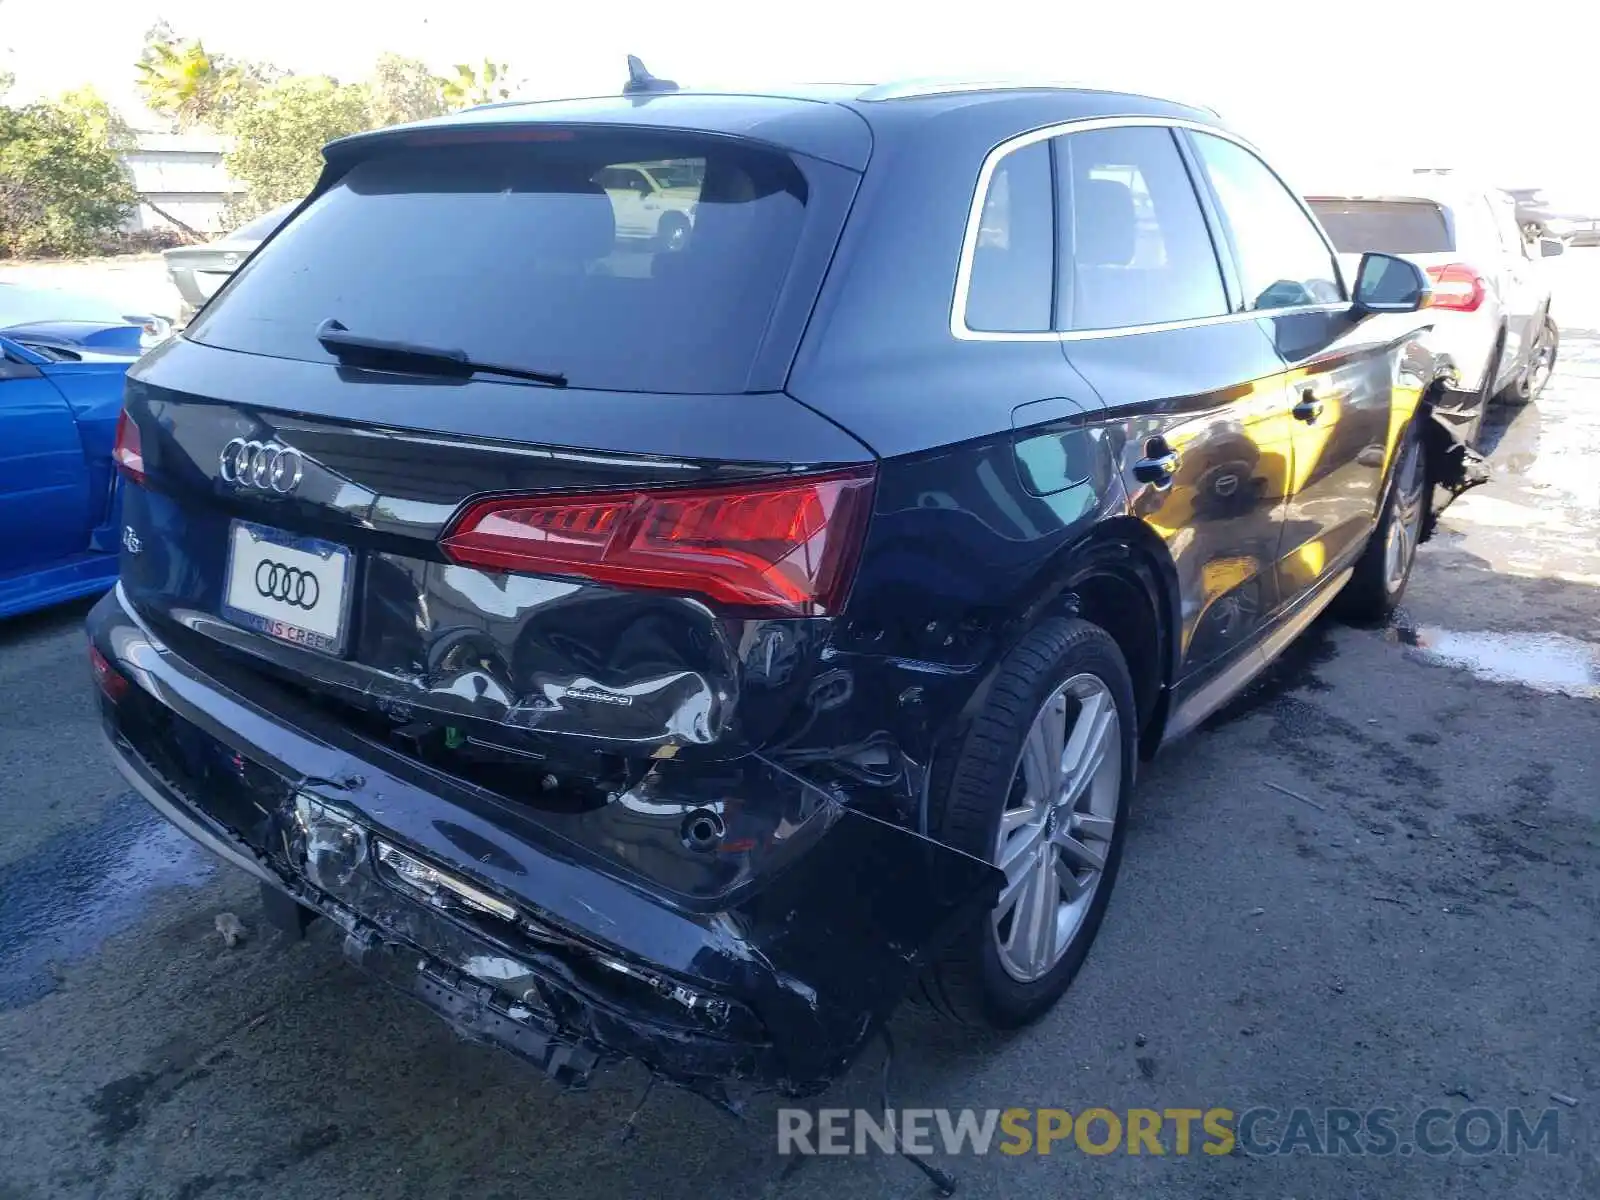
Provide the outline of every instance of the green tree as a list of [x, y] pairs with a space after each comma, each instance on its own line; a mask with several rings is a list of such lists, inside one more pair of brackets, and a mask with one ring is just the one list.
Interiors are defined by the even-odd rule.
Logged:
[[431, 72], [424, 62], [391, 53], [384, 53], [378, 58], [369, 87], [372, 123], [375, 128], [404, 123], [441, 115], [449, 111], [443, 92], [445, 80]]
[[307, 194], [316, 181], [323, 165], [321, 149], [328, 141], [372, 127], [367, 89], [353, 85], [342, 85], [325, 76], [291, 76], [255, 91], [235, 116], [231, 128], [235, 144], [224, 160], [230, 175], [246, 187], [246, 198], [236, 215], [242, 219]]
[[116, 230], [137, 200], [134, 191], [118, 160], [118, 150], [128, 136], [126, 126], [99, 97], [87, 88], [54, 102], [40, 102], [17, 108], [0, 106], [0, 253], [15, 255], [87, 253], [94, 250], [102, 237]]
[[117, 154], [126, 153], [136, 148], [136, 136], [123, 117], [104, 100], [92, 86], [86, 86], [63, 94], [60, 99], [60, 105], [80, 121], [92, 142], [104, 144]]
[[442, 82], [443, 98], [450, 109], [457, 109], [509, 99], [512, 93], [508, 65], [496, 63], [486, 58], [478, 68], [465, 64], [455, 64], [452, 74]]

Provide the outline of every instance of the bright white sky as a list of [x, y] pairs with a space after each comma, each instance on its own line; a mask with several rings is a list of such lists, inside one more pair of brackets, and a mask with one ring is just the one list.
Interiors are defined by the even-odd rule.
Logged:
[[16, 99], [92, 83], [117, 104], [133, 105], [132, 68], [146, 28], [162, 16], [183, 36], [198, 36], [216, 53], [267, 60], [292, 71], [359, 80], [384, 49], [422, 58], [437, 68], [490, 56], [510, 63], [529, 97], [610, 93], [622, 84], [625, 53], [638, 53], [658, 75], [703, 84], [881, 80], [925, 76], [1048, 75], [1205, 102], [1260, 145], [1304, 187], [1355, 166], [1445, 165], [1487, 172], [1502, 186], [1543, 186], [1600, 203], [1600, 7], [1591, 0], [1547, 0], [1521, 5], [1500, 0], [1326, 0], [1313, 4], [1251, 0], [1022, 3], [999, 0], [960, 5], [894, 4], [879, 0], [806, 0], [782, 7], [737, 0], [500, 0], [264, 0], [0, 0], [0, 66], [17, 74]]

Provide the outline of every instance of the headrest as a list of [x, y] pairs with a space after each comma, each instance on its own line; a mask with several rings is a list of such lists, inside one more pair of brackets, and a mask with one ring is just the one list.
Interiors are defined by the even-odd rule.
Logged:
[[1076, 184], [1074, 189], [1075, 223], [1074, 259], [1081, 266], [1127, 266], [1134, 257], [1137, 239], [1137, 217], [1131, 188], [1116, 180], [1088, 179]]

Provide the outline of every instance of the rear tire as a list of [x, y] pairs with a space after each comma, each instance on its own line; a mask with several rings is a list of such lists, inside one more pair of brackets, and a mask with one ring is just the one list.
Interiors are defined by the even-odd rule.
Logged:
[[1388, 619], [1397, 608], [1408, 584], [1427, 513], [1428, 471], [1426, 444], [1415, 421], [1406, 431], [1380, 518], [1339, 599], [1340, 611], [1353, 620], [1376, 623]]
[[1552, 376], [1559, 346], [1559, 329], [1551, 318], [1546, 314], [1539, 329], [1526, 369], [1501, 395], [1502, 402], [1518, 407], [1537, 401]]
[[1137, 722], [1132, 682], [1121, 650], [1106, 631], [1082, 619], [1052, 618], [1035, 627], [1003, 663], [983, 707], [970, 724], [935, 782], [934, 837], [1003, 868], [1007, 876], [1000, 904], [929, 967], [922, 981], [923, 998], [936, 1011], [959, 1022], [1002, 1029], [1019, 1027], [1042, 1016], [1062, 995], [1083, 963], [1101, 923], [1120, 861], [1136, 764]]
[[1559, 348], [1559, 328], [1547, 314], [1542, 325], [1524, 387], [1528, 402], [1539, 400], [1553, 375]]

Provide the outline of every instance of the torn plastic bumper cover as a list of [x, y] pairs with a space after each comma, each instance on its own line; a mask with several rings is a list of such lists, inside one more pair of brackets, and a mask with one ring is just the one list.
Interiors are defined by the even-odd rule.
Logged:
[[519, 814], [516, 802], [428, 769], [362, 738], [313, 708], [273, 695], [271, 709], [211, 679], [169, 649], [111, 593], [88, 618], [91, 643], [133, 685], [101, 708], [117, 766], [160, 812], [201, 843], [339, 925], [350, 957], [427, 1003], [466, 1036], [503, 1046], [567, 1083], [579, 1083], [608, 1059], [637, 1058], [668, 1079], [703, 1090], [738, 1079], [797, 1095], [818, 1091], [839, 1073], [896, 1004], [926, 956], [993, 905], [1002, 877], [990, 864], [836, 803], [826, 815], [827, 829], [796, 861], [711, 908], [694, 908], [598, 869]]

